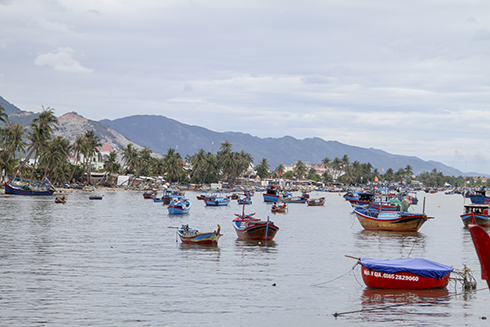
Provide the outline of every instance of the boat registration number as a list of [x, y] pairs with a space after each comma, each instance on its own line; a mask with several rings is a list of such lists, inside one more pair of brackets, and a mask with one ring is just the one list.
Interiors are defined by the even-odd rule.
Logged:
[[370, 271], [366, 270], [365, 269], [364, 274], [368, 276], [372, 276], [380, 278], [393, 279], [393, 280], [410, 281], [418, 281], [420, 277], [416, 276], [412, 276], [395, 274], [383, 273], [375, 271]]

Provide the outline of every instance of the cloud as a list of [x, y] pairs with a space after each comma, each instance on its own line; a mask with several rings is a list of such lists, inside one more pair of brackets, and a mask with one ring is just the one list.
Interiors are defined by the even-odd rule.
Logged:
[[78, 73], [85, 74], [90, 73], [94, 70], [87, 68], [83, 67], [78, 61], [71, 57], [75, 54], [75, 50], [68, 48], [58, 48], [56, 52], [39, 55], [35, 60], [35, 64], [39, 66], [52, 66], [56, 71], [72, 73]]

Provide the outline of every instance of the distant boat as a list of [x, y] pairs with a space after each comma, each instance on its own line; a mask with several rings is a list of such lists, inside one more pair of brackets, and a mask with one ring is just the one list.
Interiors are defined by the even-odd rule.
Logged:
[[307, 205], [310, 206], [322, 206], [324, 205], [326, 200], [325, 197], [319, 197], [321, 198], [309, 199], [307, 201]]
[[152, 190], [150, 190], [143, 193], [143, 197], [146, 199], [155, 199], [158, 193], [158, 191], [154, 189]]
[[468, 192], [463, 195], [467, 198], [470, 198], [471, 202], [477, 204], [490, 204], [490, 191], [486, 190], [486, 188], [481, 188], [483, 189], [472, 191], [474, 192]]
[[5, 182], [5, 194], [26, 195], [38, 195], [49, 196], [54, 194], [55, 190], [50, 181], [46, 177], [44, 181], [36, 181], [28, 179], [24, 179], [16, 177], [12, 182]]
[[274, 238], [276, 234], [279, 229], [268, 217], [266, 221], [253, 217], [254, 214], [247, 215], [243, 214], [242, 215], [234, 214], [238, 217], [232, 221], [236, 232], [239, 239], [244, 240], [259, 240], [270, 241]]
[[271, 212], [274, 213], [285, 213], [287, 210], [287, 205], [288, 204], [284, 203], [281, 205], [279, 205], [279, 206], [274, 203], [271, 207]]
[[58, 196], [56, 197], [54, 202], [56, 203], [60, 203], [62, 204], [66, 203], [67, 199], [66, 199], [65, 195], [61, 196]]
[[483, 227], [490, 227], [489, 204], [477, 203], [470, 204], [464, 204], [464, 213], [460, 216], [463, 222], [464, 226], [469, 226], [467, 225], [474, 224], [479, 225]]
[[287, 197], [281, 197], [283, 196], [279, 197], [279, 201], [285, 203], [306, 203], [308, 199], [309, 198], [303, 197], [305, 196]]
[[185, 214], [189, 213], [192, 203], [187, 199], [183, 199], [175, 198], [167, 207], [169, 215], [170, 214]]
[[228, 197], [216, 196], [210, 196], [212, 197], [208, 197], [204, 198], [204, 203], [205, 201], [206, 206], [227, 206], [231, 201], [232, 200]]
[[191, 228], [187, 225], [183, 225], [176, 230], [182, 243], [186, 244], [209, 245], [217, 245], [219, 239], [222, 234], [220, 234], [220, 229], [221, 227], [218, 223], [218, 230], [211, 232], [199, 232], [197, 229]]
[[354, 212], [363, 228], [369, 230], [383, 230], [388, 231], [411, 232], [417, 232], [428, 219], [427, 215], [424, 213], [411, 213], [396, 211], [392, 211], [382, 212], [370, 210], [367, 206], [359, 206], [354, 209]]
[[360, 258], [360, 263], [362, 267], [362, 277], [366, 286], [374, 288], [393, 289], [430, 289], [443, 288], [447, 286], [453, 268], [449, 266], [429, 260], [421, 258], [407, 258], [388, 260], [365, 258]]
[[159, 202], [163, 202], [163, 204], [167, 205], [171, 203], [172, 200], [176, 198], [179, 199], [183, 199], [185, 198], [185, 194], [179, 191], [166, 190], [163, 195], [161, 199], [161, 201], [156, 201]]
[[103, 199], [103, 195], [92, 195], [88, 197], [90, 198], [88, 199], [93, 200], [101, 200]]
[[274, 185], [270, 187], [269, 187], [263, 195], [264, 202], [279, 202], [279, 200], [280, 196], [291, 197], [292, 195], [291, 193], [287, 192], [288, 193], [282, 192], [280, 192]]
[[238, 199], [237, 202], [239, 204], [252, 204], [252, 199], [248, 196], [245, 197], [241, 199]]

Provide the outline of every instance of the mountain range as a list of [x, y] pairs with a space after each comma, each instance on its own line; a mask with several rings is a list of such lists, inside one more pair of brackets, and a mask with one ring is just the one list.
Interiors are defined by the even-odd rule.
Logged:
[[[137, 148], [148, 147], [156, 154], [163, 155], [167, 153], [168, 149], [173, 148], [184, 158], [197, 152], [202, 148], [207, 152], [218, 153], [221, 143], [227, 140], [233, 145], [233, 151], [243, 151], [252, 155], [256, 165], [266, 158], [272, 170], [280, 164], [287, 165], [292, 165], [298, 160], [312, 164], [319, 163], [326, 157], [332, 159], [348, 155], [350, 162], [370, 163], [375, 168], [379, 170], [391, 168], [395, 171], [410, 164], [415, 174], [436, 169], [446, 175], [461, 176], [462, 172], [438, 162], [432, 161], [426, 161], [414, 156], [394, 155], [379, 149], [351, 146], [335, 141], [326, 141], [320, 138], [308, 138], [301, 140], [288, 136], [277, 138], [262, 138], [239, 132], [215, 132], [202, 127], [184, 124], [167, 117], [155, 115], [137, 115], [111, 120], [92, 121], [73, 112], [59, 116], [60, 125], [55, 134], [66, 137], [73, 142], [78, 134], [84, 133], [87, 129], [93, 129], [96, 135], [100, 138], [102, 143], [107, 144], [118, 150], [132, 142]], [[27, 127], [38, 114], [21, 110], [0, 96], [0, 102], [9, 116], [10, 121]], [[471, 173], [465, 175], [483, 176], [485, 174]]]

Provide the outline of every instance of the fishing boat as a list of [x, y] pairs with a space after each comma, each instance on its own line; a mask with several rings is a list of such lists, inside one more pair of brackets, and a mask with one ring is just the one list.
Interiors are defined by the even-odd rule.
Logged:
[[239, 204], [252, 204], [252, 199], [249, 197], [247, 196], [241, 199], [238, 199], [237, 202]]
[[50, 181], [46, 177], [44, 181], [36, 181], [15, 177], [12, 182], [5, 182], [5, 194], [26, 195], [38, 195], [49, 196], [54, 194], [55, 190]]
[[307, 205], [310, 206], [322, 206], [324, 205], [326, 200], [325, 197], [319, 197], [321, 198], [309, 199], [307, 201]]
[[170, 190], [166, 190], [163, 195], [161, 199], [164, 205], [167, 205], [171, 203], [175, 198], [179, 199], [183, 199], [185, 198], [185, 194], [179, 191]]
[[287, 209], [287, 207], [286, 203], [284, 203], [281, 205], [279, 205], [279, 206], [274, 203], [271, 207], [271, 212], [274, 213], [285, 213]]
[[206, 206], [226, 206], [230, 203], [231, 199], [228, 197], [216, 196], [212, 196], [210, 197], [206, 197], [204, 200]]
[[490, 289], [490, 237], [486, 231], [480, 226], [475, 224], [467, 225], [472, 238], [473, 243], [479, 259], [481, 267], [481, 278], [487, 282], [487, 285]]
[[63, 196], [58, 196], [56, 197], [54, 202], [56, 203], [60, 203], [62, 204], [66, 203], [67, 200], [65, 195], [61, 195]]
[[243, 210], [241, 215], [235, 214], [236, 218], [232, 222], [238, 237], [240, 240], [269, 241], [273, 240], [276, 234], [279, 229], [273, 222], [269, 220], [268, 216], [266, 222], [258, 218], [254, 217], [255, 213], [245, 215], [244, 210], [245, 206], [243, 206]]
[[172, 202], [168, 205], [167, 209], [169, 214], [185, 214], [189, 213], [192, 204], [188, 199], [176, 198], [172, 200]]
[[155, 199], [157, 195], [157, 190], [153, 189], [148, 191], [147, 191], [143, 193], [144, 200], [145, 199]]
[[[352, 196], [344, 196], [345, 199], [350, 203], [352, 207], [363, 206], [368, 205], [371, 210], [384, 211], [399, 211], [399, 200], [395, 199], [389, 200], [386, 195], [384, 200], [382, 195], [372, 193], [364, 192], [362, 193], [358, 193], [358, 197]], [[376, 197], [380, 197], [380, 201], [376, 201]]]
[[290, 197], [286, 197], [280, 196], [279, 199], [280, 202], [285, 203], [306, 203], [308, 199], [309, 198], [307, 198], [303, 196]]
[[449, 266], [429, 260], [421, 258], [406, 258], [387, 260], [383, 259], [361, 258], [359, 261], [362, 267], [362, 277], [365, 285], [372, 288], [395, 289], [430, 289], [443, 288], [447, 286], [453, 268]]
[[393, 211], [383, 212], [370, 210], [367, 206], [360, 206], [353, 209], [360, 223], [364, 229], [373, 230], [400, 231], [399, 232], [417, 232], [428, 219], [427, 215], [424, 213], [411, 213], [399, 211]]
[[474, 192], [468, 192], [463, 195], [467, 198], [470, 198], [471, 202], [475, 204], [490, 204], [490, 191], [486, 190], [486, 188], [481, 188], [483, 189], [472, 191]]
[[196, 229], [188, 227], [190, 225], [183, 225], [177, 229], [177, 233], [182, 243], [186, 244], [207, 245], [217, 245], [219, 238], [223, 235], [220, 232], [221, 227], [218, 223], [218, 229], [212, 232], [200, 232]]
[[90, 197], [89, 195], [89, 200], [101, 200], [103, 199], [103, 195], [91, 195]]
[[266, 191], [263, 195], [264, 202], [278, 202], [280, 197], [282, 196], [286, 197], [290, 197], [293, 195], [289, 192], [280, 192], [278, 188], [274, 185], [272, 185], [266, 189]]
[[473, 203], [469, 204], [464, 204], [464, 213], [460, 216], [464, 225], [466, 227], [470, 224], [474, 224], [479, 225], [483, 227], [490, 227], [489, 204], [477, 203]]

